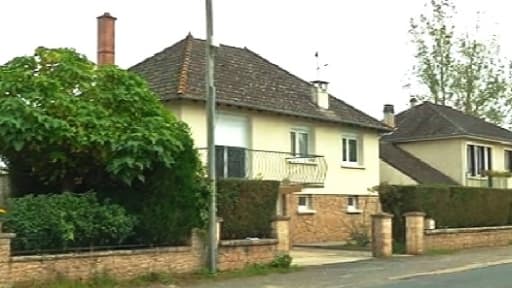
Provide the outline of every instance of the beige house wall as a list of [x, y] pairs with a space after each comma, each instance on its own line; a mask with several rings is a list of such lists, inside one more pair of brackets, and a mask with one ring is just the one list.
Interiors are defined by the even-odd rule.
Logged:
[[450, 177], [459, 183], [464, 185], [465, 179], [465, 170], [466, 152], [464, 142], [462, 139], [448, 139], [444, 140], [423, 141], [404, 143], [399, 144], [399, 147], [410, 153], [441, 172]]
[[384, 161], [380, 159], [380, 177], [381, 183], [385, 183], [393, 185], [416, 185], [419, 183], [407, 175], [398, 170]]
[[[271, 113], [246, 110], [228, 107], [220, 107], [217, 112], [227, 114], [240, 115], [248, 118], [248, 141], [250, 149], [283, 152], [290, 152], [291, 147], [290, 140], [290, 131], [294, 128], [305, 128], [310, 131], [310, 153], [324, 156], [327, 163], [327, 173], [324, 188], [305, 188], [302, 193], [307, 194], [369, 195], [368, 188], [374, 187], [380, 183], [379, 174], [379, 133], [368, 129], [357, 128], [317, 121], [306, 120], [302, 118], [283, 116]], [[197, 147], [206, 147], [207, 142], [206, 133], [206, 115], [204, 109], [204, 103], [200, 102], [182, 102], [167, 103], [166, 106], [175, 113], [175, 115], [190, 126], [193, 138]], [[341, 137], [345, 134], [351, 134], [356, 135], [362, 139], [362, 162], [360, 167], [343, 167], [341, 162], [342, 150]]]
[[[492, 151], [492, 171], [505, 171], [505, 150], [512, 150], [512, 145], [507, 143], [502, 143], [490, 141], [482, 139], [455, 138], [457, 139], [450, 139], [412, 142], [399, 144], [399, 147], [419, 158], [423, 161], [447, 175], [462, 185], [469, 186], [488, 186], [487, 178], [479, 177], [472, 177], [467, 175], [467, 145], [471, 144], [491, 147]], [[512, 179], [508, 178], [507, 182], [507, 187], [512, 188]], [[384, 172], [381, 176], [383, 180], [386, 176]]]

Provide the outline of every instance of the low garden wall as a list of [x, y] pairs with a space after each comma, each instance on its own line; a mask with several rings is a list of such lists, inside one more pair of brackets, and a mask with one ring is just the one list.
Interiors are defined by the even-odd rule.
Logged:
[[[14, 234], [0, 233], [0, 287], [8, 287], [12, 283], [29, 281], [51, 279], [57, 276], [63, 276], [72, 279], [87, 279], [99, 274], [104, 273], [120, 279], [127, 279], [153, 272], [186, 273], [198, 271], [204, 266], [207, 253], [206, 247], [198, 233], [193, 232], [189, 246], [153, 248], [149, 249], [119, 250], [51, 255], [23, 256], [11, 256], [10, 243], [15, 236]], [[274, 224], [276, 239], [233, 240], [225, 241], [220, 241], [218, 251], [218, 264], [219, 270], [228, 270], [242, 268], [249, 264], [263, 264], [271, 262], [274, 258], [282, 253], [288, 253], [287, 239], [283, 238], [288, 236], [288, 219], [277, 219]]]
[[510, 245], [512, 242], [512, 226], [501, 226], [497, 227], [487, 227], [465, 228], [457, 228], [441, 229], [425, 230], [424, 235], [424, 245], [426, 251], [433, 250], [450, 250], [467, 248], [501, 246]]

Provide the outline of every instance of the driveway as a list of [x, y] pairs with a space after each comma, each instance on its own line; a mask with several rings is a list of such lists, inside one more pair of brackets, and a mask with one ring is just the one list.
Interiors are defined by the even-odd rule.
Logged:
[[[410, 287], [422, 286], [417, 287], [511, 287], [509, 286], [499, 286], [501, 281], [512, 272], [512, 246], [504, 247], [467, 250], [448, 255], [426, 256], [399, 256], [386, 259], [371, 259], [354, 262], [320, 265], [306, 267], [300, 271], [287, 274], [275, 274], [213, 282], [209, 281], [189, 287], [215, 287], [233, 288], [237, 287], [252, 288], [260, 287], [264, 288], [339, 287], [373, 288]], [[489, 277], [497, 278], [480, 285], [475, 284], [458, 286], [450, 286], [445, 283], [454, 283], [458, 285], [474, 279], [483, 281]], [[498, 277], [499, 273], [506, 273]]]
[[339, 263], [355, 262], [358, 261], [372, 259], [371, 252], [367, 251], [354, 251], [334, 249], [316, 248], [296, 247], [291, 250], [290, 255], [292, 256], [293, 260], [292, 264], [299, 266], [306, 266], [321, 265]]

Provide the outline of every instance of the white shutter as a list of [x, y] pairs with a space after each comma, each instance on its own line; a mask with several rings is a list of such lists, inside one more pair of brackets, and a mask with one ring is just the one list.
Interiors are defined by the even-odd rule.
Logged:
[[246, 117], [236, 116], [232, 115], [218, 114], [216, 123], [215, 132], [215, 141], [216, 145], [224, 146], [228, 146], [248, 148], [248, 122]]

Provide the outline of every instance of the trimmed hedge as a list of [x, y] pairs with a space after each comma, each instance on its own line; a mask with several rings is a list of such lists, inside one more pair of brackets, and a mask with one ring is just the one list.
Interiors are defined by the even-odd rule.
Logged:
[[221, 239], [243, 239], [249, 237], [267, 238], [271, 237], [271, 223], [273, 218], [276, 214], [276, 204], [279, 188], [279, 181], [253, 180], [223, 179], [217, 182], [218, 212], [218, 216], [223, 218]]
[[393, 237], [399, 242], [403, 242], [404, 238], [405, 221], [403, 214], [407, 212], [416, 211], [424, 212], [436, 221], [436, 226], [440, 228], [452, 228], [512, 225], [512, 190], [473, 187], [451, 186], [413, 186], [381, 185], [378, 189], [380, 193], [380, 199], [383, 211], [393, 214]]

